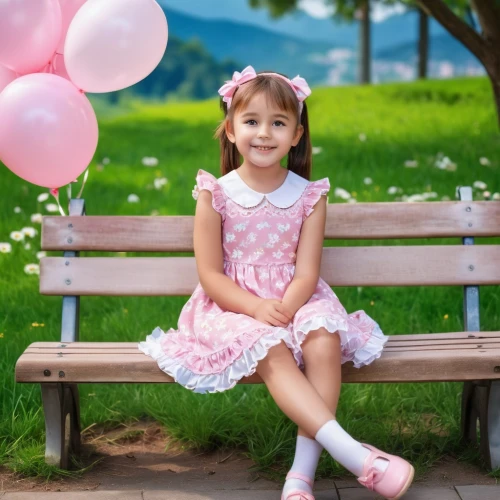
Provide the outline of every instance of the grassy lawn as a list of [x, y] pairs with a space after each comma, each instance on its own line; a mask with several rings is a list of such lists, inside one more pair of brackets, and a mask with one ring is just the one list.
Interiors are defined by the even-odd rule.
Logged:
[[[346, 202], [333, 194], [336, 186], [346, 190], [360, 202], [390, 201], [417, 194], [436, 192], [429, 200], [454, 199], [456, 186], [482, 181], [492, 194], [500, 191], [500, 140], [489, 82], [483, 78], [373, 86], [316, 89], [308, 102], [313, 145], [321, 151], [314, 156], [313, 180], [329, 176], [332, 186], [329, 203]], [[100, 129], [99, 144], [84, 193], [88, 215], [193, 215], [195, 206], [191, 193], [199, 167], [218, 175], [218, 144], [211, 138], [221, 116], [216, 100], [188, 103], [123, 103], [120, 109], [111, 110], [95, 99]], [[24, 265], [38, 262], [36, 254], [40, 249], [40, 234], [21, 243], [10, 239], [10, 232], [29, 226], [41, 229], [29, 219], [33, 213], [48, 214], [45, 205], [54, 201], [38, 202], [36, 197], [47, 190], [22, 181], [5, 168], [0, 167], [0, 242], [11, 242], [13, 251], [0, 254], [0, 464], [23, 473], [48, 477], [60, 472], [43, 464], [44, 428], [39, 386], [14, 384], [14, 364], [27, 345], [36, 341], [57, 341], [60, 337], [61, 298], [39, 296], [37, 275], [25, 274]], [[227, 392], [201, 396], [176, 385], [86, 385], [80, 385], [83, 430], [94, 423], [110, 426], [152, 416], [166, 426], [169, 433], [191, 446], [205, 448], [244, 446], [259, 469], [272, 474], [283, 474], [291, 464], [295, 445], [295, 427], [276, 406], [264, 386], [238, 386]], [[344, 385], [337, 415], [341, 424], [357, 439], [412, 460], [420, 475], [445, 454], [480, 465], [477, 452], [459, 445], [461, 383], [438, 383], [434, 384], [400, 384]], [[362, 308], [378, 322], [387, 335], [463, 330], [462, 287], [351, 288], [335, 290], [349, 313]], [[185, 298], [107, 298], [83, 297], [81, 303], [81, 341], [140, 341], [158, 325], [165, 329], [175, 325]], [[481, 288], [481, 326], [484, 331], [500, 329], [500, 286]], [[331, 477], [346, 472], [325, 454], [318, 470], [318, 477]], [[363, 242], [358, 244], [424, 244], [423, 240]], [[435, 166], [437, 159], [447, 156], [457, 168], [441, 169]], [[157, 157], [158, 165], [151, 168], [142, 164], [143, 157]], [[169, 181], [157, 190], [153, 180], [165, 177]], [[476, 243], [500, 243], [498, 238], [484, 238]], [[483, 190], [474, 189], [474, 199], [483, 200]], [[136, 204], [126, 201], [131, 193], [140, 197]], [[461, 244], [459, 238], [435, 243]], [[389, 187], [401, 188], [396, 194], [388, 194]], [[407, 161], [417, 162], [418, 167], [405, 167]]]

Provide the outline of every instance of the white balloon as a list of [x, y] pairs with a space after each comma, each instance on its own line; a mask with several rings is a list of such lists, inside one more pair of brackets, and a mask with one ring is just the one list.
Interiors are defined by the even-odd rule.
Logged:
[[77, 12], [69, 27], [64, 48], [64, 58], [68, 74], [75, 85], [84, 91], [98, 93], [120, 90], [136, 83], [151, 73], [161, 60], [166, 49], [168, 34], [167, 20], [163, 11], [155, 0], [88, 0]]

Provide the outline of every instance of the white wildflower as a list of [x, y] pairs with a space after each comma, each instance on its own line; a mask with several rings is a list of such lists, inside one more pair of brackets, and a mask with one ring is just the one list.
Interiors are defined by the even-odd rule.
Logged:
[[359, 140], [363, 142], [366, 141], [367, 137], [366, 134], [362, 133], [360, 133], [358, 137], [359, 137]]
[[423, 195], [419, 194], [415, 194], [410, 196], [409, 196], [406, 201], [409, 202], [418, 202], [425, 201], [425, 199]]
[[483, 196], [485, 199], [489, 199], [491, 197], [491, 193], [489, 191], [485, 191], [483, 192]]
[[446, 195], [445, 195], [441, 197], [441, 201], [450, 201], [450, 197]]
[[322, 153], [323, 149], [322, 147], [312, 147], [312, 154], [315, 155]]
[[483, 182], [478, 180], [473, 183], [473, 187], [478, 189], [485, 190], [487, 188], [487, 184]]
[[12, 247], [10, 243], [6, 242], [0, 242], [0, 253], [9, 253], [12, 251]]
[[24, 247], [26, 250], [30, 250], [31, 249], [31, 245], [30, 243], [26, 243], [24, 246]]
[[430, 198], [437, 198], [438, 196], [439, 195], [435, 192], [426, 192], [422, 194], [422, 197], [426, 200]]
[[40, 251], [36, 253], [36, 258], [40, 260], [42, 258], [46, 257], [46, 252], [44, 251]]
[[394, 186], [392, 186], [388, 188], [387, 193], [391, 195], [396, 194], [398, 192], [398, 188]]
[[167, 184], [168, 180], [168, 179], [164, 177], [159, 177], [161, 178], [155, 178], [154, 181], [154, 185], [155, 189], [159, 190], [160, 189], [165, 185]]
[[45, 209], [49, 212], [53, 213], [54, 212], [58, 212], [59, 210], [58, 206], [59, 205], [50, 203], [45, 205]]
[[42, 193], [37, 197], [37, 201], [41, 203], [45, 202], [49, 197], [49, 193], [44, 192], [46, 193]]
[[27, 274], [40, 274], [39, 266], [38, 264], [30, 263], [32, 264], [27, 264], [24, 268], [24, 272]]
[[334, 190], [334, 196], [339, 197], [346, 200], [351, 198], [351, 196], [349, 192], [342, 188], [338, 187], [337, 186]]
[[436, 167], [442, 170], [455, 171], [457, 167], [457, 165], [453, 162], [452, 162], [450, 158], [446, 156], [442, 157], [437, 157], [436, 161], [435, 162], [435, 167]]
[[414, 160], [406, 160], [404, 163], [404, 167], [409, 168], [417, 168], [418, 166], [418, 161]]
[[479, 159], [479, 163], [484, 166], [488, 166], [492, 164], [491, 163], [490, 160], [486, 157], [482, 157]]
[[492, 200], [500, 200], [500, 194], [499, 192], [495, 192], [492, 196]]
[[32, 214], [30, 219], [32, 223], [42, 223], [42, 214], [38, 213], [34, 213], [36, 214]]
[[14, 213], [19, 214], [17, 213], [21, 213], [22, 210], [21, 207], [17, 206], [15, 207], [14, 208]]
[[14, 231], [10, 233], [10, 238], [14, 240], [15, 241], [23, 241], [25, 237], [24, 233], [20, 231]]
[[130, 194], [127, 199], [128, 202], [131, 203], [136, 203], [140, 201], [140, 199], [138, 195], [134, 194]]
[[153, 157], [143, 157], [142, 159], [142, 163], [144, 166], [151, 167], [156, 167], [158, 164], [159, 163], [157, 158]]
[[373, 183], [373, 182], [372, 178], [368, 177], [365, 177], [363, 181], [365, 185], [369, 185]]
[[35, 228], [31, 227], [23, 227], [21, 230], [25, 235], [31, 237], [31, 238], [35, 237], [38, 232]]
[[103, 158], [101, 163], [104, 165], [108, 165], [109, 164], [111, 160], [107, 157]]
[[346, 201], [349, 203], [357, 203], [357, 200], [354, 198], [350, 198]]

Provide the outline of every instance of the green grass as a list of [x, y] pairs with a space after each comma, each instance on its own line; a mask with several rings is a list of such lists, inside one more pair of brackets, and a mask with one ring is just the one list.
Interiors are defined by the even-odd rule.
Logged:
[[[482, 180], [491, 193], [500, 191], [500, 140], [490, 87], [485, 78], [373, 86], [315, 89], [309, 103], [313, 146], [324, 148], [314, 159], [313, 180], [329, 175], [333, 189], [338, 186], [355, 193], [360, 202], [395, 200], [387, 192], [388, 186], [400, 186], [406, 195], [432, 191], [454, 200], [456, 187]], [[194, 214], [195, 203], [190, 196], [198, 168], [218, 173], [218, 147], [212, 136], [220, 117], [216, 100], [192, 103], [154, 103], [128, 102], [112, 110], [95, 98], [100, 128], [99, 144], [84, 193], [88, 215], [165, 215]], [[36, 198], [44, 189], [21, 181], [3, 166], [0, 170], [0, 242], [11, 241], [14, 251], [0, 256], [0, 463], [23, 474], [50, 478], [63, 472], [43, 464], [44, 427], [38, 386], [14, 384], [14, 363], [30, 342], [60, 340], [61, 298], [38, 295], [38, 276], [24, 274], [24, 265], [37, 261], [35, 254], [40, 248], [39, 235], [30, 241], [31, 249], [9, 239], [10, 232], [31, 225], [30, 213], [47, 213]], [[264, 386], [239, 386], [222, 394], [198, 395], [176, 385], [87, 385], [81, 385], [82, 429], [98, 422], [107, 427], [151, 416], [164, 424], [169, 433], [189, 445], [206, 449], [240, 446], [247, 450], [257, 469], [281, 478], [293, 459], [295, 427], [277, 408]], [[461, 383], [399, 384], [344, 385], [338, 411], [339, 422], [356, 438], [412, 460], [420, 475], [446, 454], [481, 466], [477, 451], [459, 444]], [[335, 290], [349, 313], [362, 308], [377, 321], [386, 334], [463, 331], [462, 292], [460, 287], [374, 288], [340, 288]], [[81, 302], [81, 341], [140, 341], [158, 325], [164, 328], [174, 326], [185, 298], [83, 298]], [[498, 285], [481, 288], [481, 329], [498, 330], [500, 322], [500, 295]], [[318, 477], [332, 477], [346, 472], [325, 455], [319, 466]], [[439, 151], [457, 164], [457, 171], [439, 170], [433, 164]], [[144, 156], [158, 157], [159, 165], [151, 169], [140, 164]], [[153, 189], [153, 179], [165, 175], [170, 181], [161, 190]], [[428, 241], [392, 241], [362, 243], [366, 244], [422, 244]], [[133, 192], [141, 197], [138, 204], [127, 203], [127, 196]], [[418, 160], [419, 168], [404, 168], [405, 160]], [[480, 165], [479, 157], [488, 157], [491, 165]], [[483, 238], [476, 243], [499, 242], [496, 238]], [[374, 184], [364, 185], [363, 178], [371, 177]], [[481, 190], [475, 190], [475, 199], [482, 199]], [[98, 168], [104, 157], [111, 163]], [[340, 202], [331, 191], [330, 202]], [[458, 239], [434, 243], [461, 243]]]

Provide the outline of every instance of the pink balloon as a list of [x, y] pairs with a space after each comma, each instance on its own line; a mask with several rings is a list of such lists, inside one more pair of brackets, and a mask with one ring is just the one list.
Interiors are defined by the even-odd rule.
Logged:
[[135, 84], [151, 73], [161, 60], [166, 48], [168, 37], [168, 28], [166, 19], [162, 9], [155, 0], [88, 0], [77, 12], [68, 30], [64, 50], [67, 71], [75, 85], [87, 92], [107, 92], [119, 90]]
[[19, 77], [6, 87], [0, 95], [0, 159], [15, 174], [31, 183], [49, 188], [57, 188], [72, 182], [87, 168], [96, 150], [98, 138], [97, 120], [93, 108], [86, 96], [70, 82], [56, 75], [50, 74], [35, 73]]
[[85, 2], [87, 0], [59, 0], [59, 2], [62, 14], [62, 28], [61, 37], [56, 52], [60, 54], [64, 54], [64, 45], [68, 29], [71, 22], [76, 13]]
[[16, 79], [18, 75], [14, 72], [7, 68], [1, 65], [0, 66], [0, 94], [4, 88], [10, 83]]
[[54, 74], [71, 81], [71, 80], [67, 72], [64, 60], [64, 54], [55, 53], [52, 59], [39, 73], [47, 73]]
[[48, 62], [55, 51], [61, 35], [61, 11], [58, 0], [0, 0], [0, 64], [20, 74], [36, 72]]

